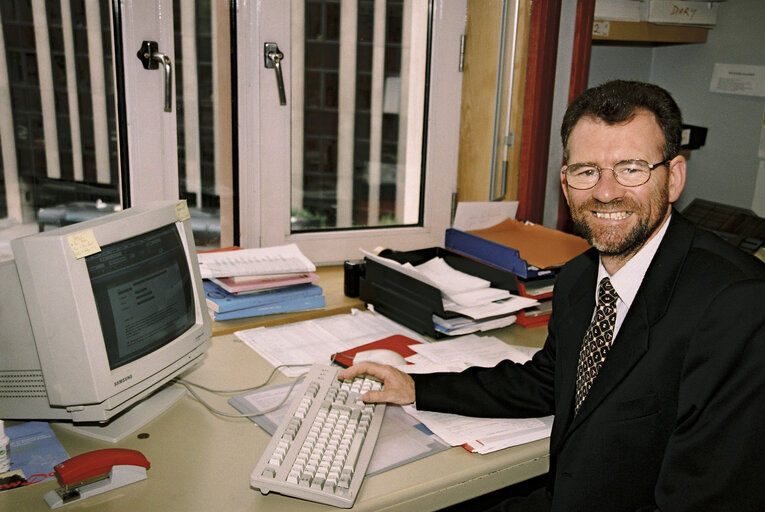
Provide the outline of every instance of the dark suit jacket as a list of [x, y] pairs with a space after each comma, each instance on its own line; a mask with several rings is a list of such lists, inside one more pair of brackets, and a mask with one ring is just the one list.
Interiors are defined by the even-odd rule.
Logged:
[[556, 511], [764, 511], [765, 506], [765, 264], [693, 225], [675, 211], [672, 220], [604, 364], [578, 414], [574, 416], [573, 403], [578, 352], [593, 312], [598, 256], [594, 249], [574, 259], [561, 270], [555, 288], [548, 337], [544, 346], [525, 366], [506, 361], [491, 369], [470, 369], [462, 373], [415, 376], [417, 408], [488, 417], [529, 417], [556, 414], [551, 437], [550, 508]]

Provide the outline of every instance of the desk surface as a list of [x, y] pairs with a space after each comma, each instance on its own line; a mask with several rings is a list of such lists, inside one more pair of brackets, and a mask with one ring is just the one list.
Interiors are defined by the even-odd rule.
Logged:
[[[247, 419], [227, 419], [212, 414], [187, 394], [169, 410], [139, 431], [150, 435], [147, 439], [139, 439], [133, 434], [115, 446], [141, 450], [152, 464], [146, 480], [64, 507], [68, 511], [89, 510], [110, 511], [161, 510], [168, 511], [253, 510], [264, 511], [303, 510], [338, 510], [332, 507], [301, 501], [276, 494], [263, 495], [249, 487], [249, 475], [269, 440], [267, 433]], [[461, 448], [453, 448], [366, 479], [353, 510], [435, 510], [541, 474], [548, 469], [548, 440], [543, 440], [485, 455], [472, 454]], [[241, 388], [259, 383], [270, 373], [271, 366], [251, 349], [229, 334], [212, 339], [206, 360], [187, 376], [188, 380], [223, 389]], [[0, 511], [49, 511], [42, 499], [43, 494], [57, 486], [55, 479], [19, 489], [0, 493]], [[513, 343], [536, 346], [542, 343], [546, 328], [511, 327], [490, 333]], [[53, 429], [70, 455], [115, 445], [86, 438], [63, 430], [54, 425]], [[235, 411], [226, 402], [226, 398], [203, 393], [207, 399], [221, 409]], [[288, 380], [280, 373], [277, 382]]]

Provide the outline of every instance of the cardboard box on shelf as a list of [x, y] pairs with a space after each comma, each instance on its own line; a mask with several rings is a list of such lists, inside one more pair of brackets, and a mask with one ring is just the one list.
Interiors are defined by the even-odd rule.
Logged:
[[666, 0], [650, 0], [648, 7], [647, 21], [652, 23], [667, 24], [713, 26], [716, 24], [718, 6], [718, 2], [706, 1]]
[[594, 18], [598, 20], [605, 20], [635, 22], [645, 22], [665, 24], [704, 26], [708, 27], [716, 25], [718, 2], [712, 1], [690, 0], [596, 0]]

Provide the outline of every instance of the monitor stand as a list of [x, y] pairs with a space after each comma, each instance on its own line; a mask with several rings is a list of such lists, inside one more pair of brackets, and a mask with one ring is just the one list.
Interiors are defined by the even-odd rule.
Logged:
[[64, 422], [55, 424], [68, 431], [109, 442], [116, 443], [142, 427], [165, 411], [182, 397], [186, 391], [183, 387], [175, 385], [168, 385], [107, 423], [103, 424], [79, 424]]

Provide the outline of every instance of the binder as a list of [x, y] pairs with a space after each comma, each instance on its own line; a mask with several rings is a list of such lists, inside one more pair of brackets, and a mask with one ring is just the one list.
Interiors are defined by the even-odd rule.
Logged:
[[512, 219], [508, 219], [490, 228], [468, 232], [452, 228], [447, 229], [445, 233], [445, 247], [450, 250], [512, 273], [525, 279], [552, 275], [566, 262], [590, 248], [589, 244], [583, 239], [577, 236], [544, 227], [540, 225], [528, 224]]
[[514, 274], [517, 278], [519, 295], [538, 299], [542, 304], [535, 309], [518, 312], [516, 323], [525, 327], [545, 326], [550, 318], [552, 290], [541, 293], [535, 293], [536, 285], [553, 283], [559, 269], [564, 263], [589, 249], [590, 245], [580, 237], [538, 225], [524, 223], [510, 218], [492, 227], [468, 232], [452, 228], [447, 229], [445, 233], [445, 246], [453, 251]]
[[320, 309], [325, 307], [325, 299], [324, 295], [312, 295], [288, 300], [240, 309], [230, 311], [221, 313], [213, 313], [213, 320], [218, 321], [269, 315], [316, 309]]
[[[365, 257], [364, 266], [360, 280], [359, 297], [367, 303], [372, 305], [376, 311], [417, 332], [435, 338], [441, 338], [446, 335], [435, 330], [433, 319], [434, 314], [444, 318], [452, 318], [460, 315], [444, 310], [441, 291], [437, 288]], [[417, 265], [436, 257], [441, 257], [452, 267], [458, 270], [490, 281], [493, 287], [507, 290], [514, 294], [518, 293], [517, 283], [513, 275], [505, 271], [497, 269], [438, 246], [414, 251], [397, 251], [385, 250], [379, 255], [398, 262]]]

